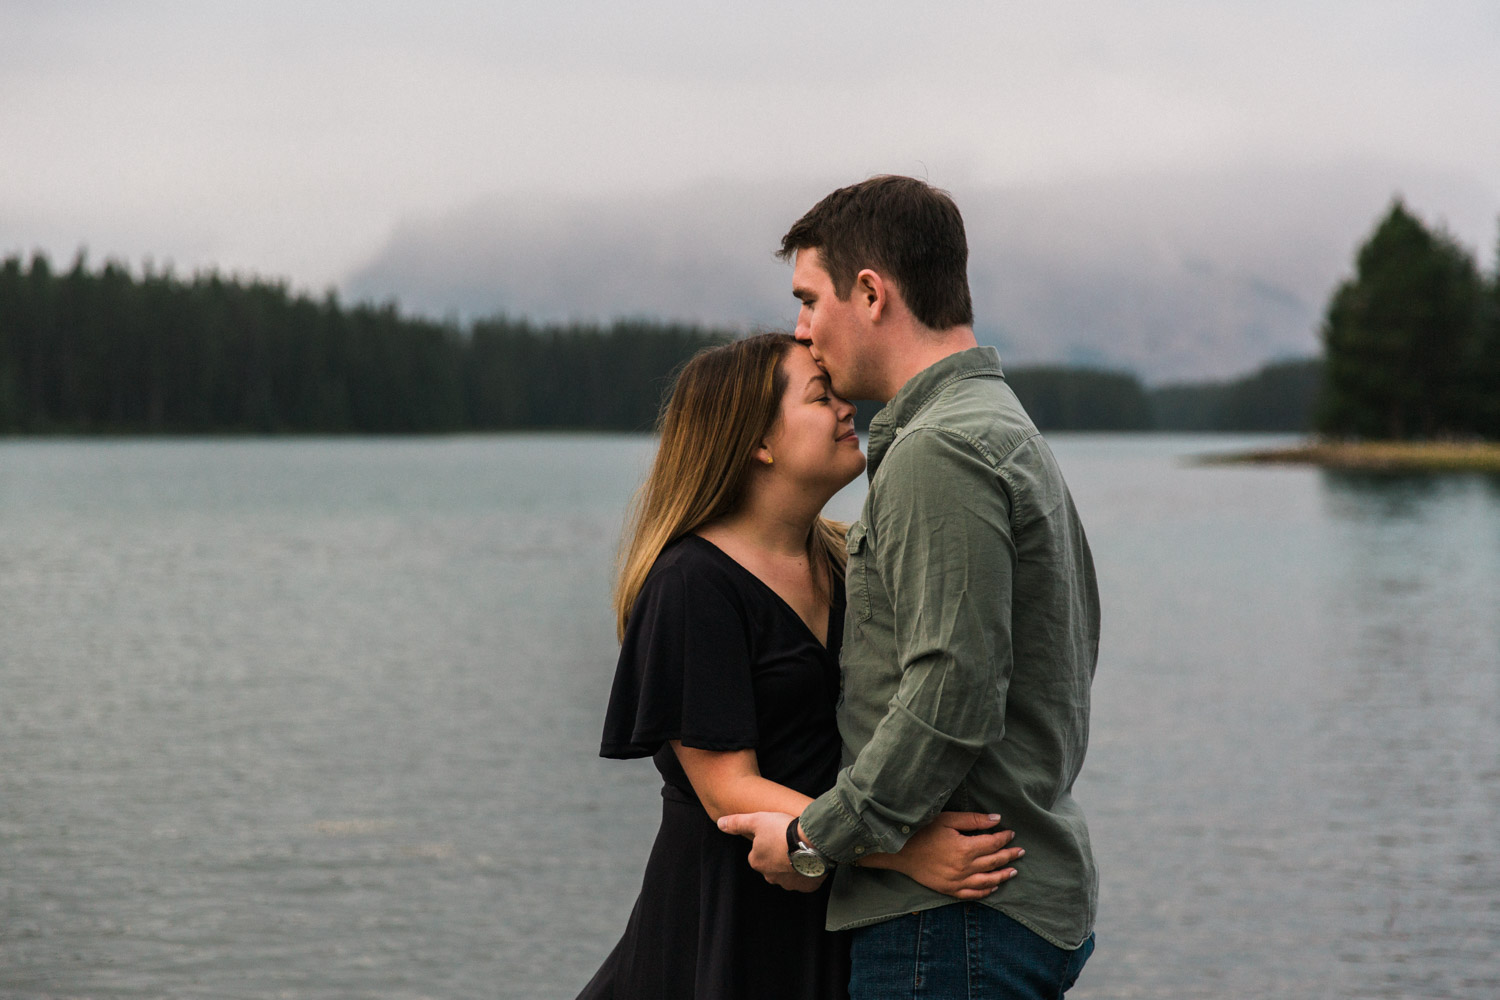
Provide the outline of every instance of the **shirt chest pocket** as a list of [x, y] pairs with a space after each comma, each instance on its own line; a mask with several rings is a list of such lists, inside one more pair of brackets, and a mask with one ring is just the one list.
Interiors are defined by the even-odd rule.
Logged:
[[848, 560], [846, 572], [846, 590], [848, 607], [854, 614], [856, 623], [863, 623], [871, 617], [871, 605], [867, 571], [868, 546], [867, 527], [863, 521], [857, 521], [849, 527], [846, 537]]

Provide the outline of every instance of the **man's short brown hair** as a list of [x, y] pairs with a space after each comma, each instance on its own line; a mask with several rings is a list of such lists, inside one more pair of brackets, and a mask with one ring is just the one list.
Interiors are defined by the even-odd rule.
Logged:
[[930, 329], [941, 330], [973, 324], [972, 302], [967, 279], [968, 250], [962, 218], [950, 195], [920, 180], [904, 176], [884, 175], [833, 191], [799, 219], [783, 237], [778, 257], [789, 259], [799, 250], [815, 248], [840, 300], [847, 300], [858, 272], [869, 267], [894, 282], [915, 318]]

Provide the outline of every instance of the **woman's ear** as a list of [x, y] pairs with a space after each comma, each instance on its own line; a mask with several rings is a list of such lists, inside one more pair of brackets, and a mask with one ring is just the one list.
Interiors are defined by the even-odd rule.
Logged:
[[763, 442], [754, 453], [754, 458], [764, 465], [769, 466], [774, 463], [774, 458], [767, 443]]
[[870, 322], [878, 322], [885, 310], [888, 301], [889, 289], [880, 274], [872, 269], [867, 268], [860, 271], [856, 276], [852, 294], [858, 297], [856, 301], [867, 309], [867, 316]]

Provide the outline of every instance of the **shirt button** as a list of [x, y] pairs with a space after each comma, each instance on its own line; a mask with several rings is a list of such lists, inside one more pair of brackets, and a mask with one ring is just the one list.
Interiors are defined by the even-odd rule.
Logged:
[[856, 854], [862, 854], [866, 849], [862, 846], [855, 846], [854, 850]]
[[901, 825], [901, 832], [906, 833], [910, 833], [910, 829], [908, 825]]

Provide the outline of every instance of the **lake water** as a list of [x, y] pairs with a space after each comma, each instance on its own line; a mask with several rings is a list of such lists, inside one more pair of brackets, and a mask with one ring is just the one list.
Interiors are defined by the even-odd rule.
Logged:
[[[7, 998], [572, 998], [624, 928], [658, 814], [651, 764], [598, 760], [596, 741], [616, 648], [607, 606], [610, 565], [625, 503], [649, 459], [651, 440], [626, 436], [502, 436], [385, 440], [0, 442], [0, 996]], [[1244, 445], [1244, 438], [1053, 436], [1095, 550], [1106, 613], [1090, 753], [1077, 793], [1090, 817], [1102, 871], [1099, 949], [1071, 997], [1091, 998], [1498, 997], [1500, 986], [1500, 481], [1480, 477], [1384, 478], [1298, 468], [1188, 467], [1183, 456]], [[856, 514], [862, 483], [834, 500], [835, 516]]]

